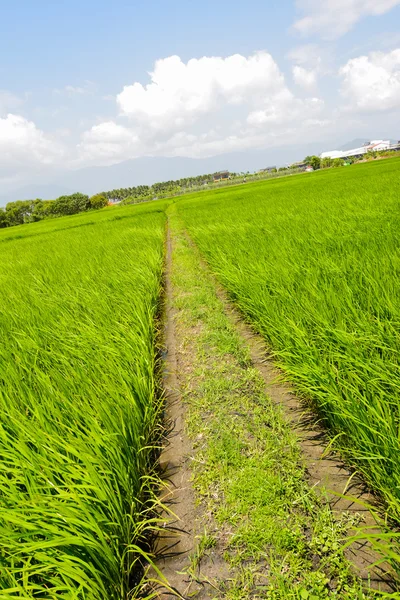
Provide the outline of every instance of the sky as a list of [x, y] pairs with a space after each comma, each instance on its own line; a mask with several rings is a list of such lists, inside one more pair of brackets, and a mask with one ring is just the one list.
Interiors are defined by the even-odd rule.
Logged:
[[70, 0], [64, 3], [47, 0], [0, 0], [0, 190], [15, 189], [32, 181], [58, 178], [88, 167], [106, 167], [134, 158], [149, 157], [207, 158], [237, 151], [243, 152], [314, 143], [328, 151], [335, 141], [343, 143], [356, 137], [400, 139], [400, 0], [303, 0], [190, 2], [180, 0], [136, 2], [119, 0]]

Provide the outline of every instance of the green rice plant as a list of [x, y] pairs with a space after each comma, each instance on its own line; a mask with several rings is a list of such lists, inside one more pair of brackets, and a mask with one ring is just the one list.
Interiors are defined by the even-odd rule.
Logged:
[[146, 537], [158, 527], [153, 509], [156, 500], [151, 496], [155, 434], [160, 406], [157, 397], [155, 333], [164, 252], [163, 248], [165, 217], [156, 205], [151, 209], [104, 210], [95, 215], [84, 215], [2, 231], [0, 237], [0, 574], [0, 598], [30, 598], [104, 600], [134, 598], [140, 590]]
[[385, 502], [388, 518], [400, 522], [400, 335], [400, 160], [393, 159], [344, 169], [304, 174], [270, 182], [243, 186], [188, 198], [175, 204], [189, 231], [214, 271], [233, 299], [253, 325], [267, 340], [277, 363], [302, 394], [315, 404], [328, 427], [337, 437], [335, 443]]

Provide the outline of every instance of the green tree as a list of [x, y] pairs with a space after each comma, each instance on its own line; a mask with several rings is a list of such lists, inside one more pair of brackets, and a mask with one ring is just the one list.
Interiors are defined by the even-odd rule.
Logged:
[[8, 226], [8, 221], [6, 213], [4, 209], [0, 208], [0, 228], [3, 228]]
[[46, 200], [46, 201], [39, 199], [35, 199], [32, 204], [32, 210], [30, 220], [34, 222], [42, 220], [49, 217], [53, 216], [53, 209], [55, 201], [53, 200]]
[[58, 198], [54, 201], [53, 210], [55, 214], [59, 216], [76, 214], [88, 210], [89, 206], [89, 197], [86, 195], [80, 193], [76, 193], [71, 195], [66, 196], [62, 196]]
[[19, 201], [9, 202], [6, 206], [6, 214], [9, 226], [19, 225], [29, 221], [31, 216], [32, 208], [32, 200], [21, 201], [23, 200], [17, 200]]
[[104, 193], [99, 193], [89, 198], [89, 209], [100, 209], [108, 205], [108, 199]]
[[324, 157], [326, 158], [321, 159], [321, 168], [327, 168], [331, 167], [333, 163], [333, 159], [329, 157]]
[[332, 163], [332, 166], [335, 167], [340, 167], [344, 165], [344, 160], [341, 158], [335, 158]]
[[321, 160], [319, 156], [314, 155], [310, 157], [310, 160], [308, 164], [315, 170], [320, 169], [321, 165]]

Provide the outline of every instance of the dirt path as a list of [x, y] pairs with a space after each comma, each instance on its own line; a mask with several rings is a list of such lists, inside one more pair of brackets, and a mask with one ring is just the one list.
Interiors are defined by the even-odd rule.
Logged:
[[[193, 554], [205, 527], [210, 527], [212, 521], [210, 515], [205, 515], [197, 505], [191, 481], [192, 473], [190, 462], [193, 456], [192, 444], [184, 429], [184, 425], [186, 409], [183, 403], [179, 377], [179, 367], [175, 324], [176, 310], [173, 300], [174, 293], [172, 282], [172, 243], [170, 227], [167, 231], [165, 285], [166, 299], [164, 321], [165, 325], [164, 336], [165, 343], [163, 383], [165, 392], [166, 408], [164, 417], [168, 433], [160, 459], [160, 463], [167, 485], [161, 500], [173, 513], [172, 517], [166, 514], [165, 531], [159, 535], [156, 550], [158, 557], [157, 565], [177, 595], [183, 597], [209, 598], [213, 596], [213, 584], [209, 583], [227, 572], [221, 553], [214, 549], [201, 564], [195, 566], [196, 578], [191, 573], [194, 561]], [[171, 592], [167, 590], [160, 593], [160, 598], [171, 597]]]
[[166, 530], [159, 535], [156, 551], [160, 556], [159, 567], [173, 589], [185, 594], [186, 590], [186, 581], [183, 575], [179, 575], [183, 568], [188, 554], [192, 549], [194, 544], [193, 524], [195, 519], [194, 496], [190, 480], [190, 471], [187, 458], [191, 450], [191, 445], [183, 430], [184, 416], [184, 409], [182, 405], [177, 374], [178, 368], [176, 353], [176, 342], [174, 332], [174, 309], [172, 301], [171, 264], [172, 252], [170, 232], [168, 228], [167, 236], [165, 287], [166, 301], [164, 319], [164, 345], [165, 343], [163, 381], [166, 406], [164, 418], [168, 434], [165, 440], [165, 445], [160, 458], [160, 465], [167, 483], [167, 487], [162, 496], [161, 500], [175, 514], [172, 518], [166, 514]]
[[[213, 278], [176, 218], [172, 215], [168, 232], [166, 282], [166, 349], [164, 383], [167, 397], [166, 418], [171, 430], [161, 458], [169, 483], [163, 499], [175, 513], [158, 542], [159, 567], [175, 592], [185, 598], [270, 598], [276, 600], [291, 598], [374, 598], [373, 592], [361, 592], [370, 576], [373, 588], [389, 591], [390, 587], [381, 569], [374, 568], [371, 576], [367, 569], [377, 558], [367, 546], [354, 548], [352, 556], [360, 579], [353, 576], [342, 549], [342, 537], [358, 523], [362, 514], [367, 524], [373, 525], [370, 514], [361, 506], [339, 496], [346, 490], [363, 501], [371, 501], [370, 496], [343, 465], [335, 456], [324, 457], [327, 444], [322, 432], [314, 423], [315, 417], [304, 410], [296, 396], [281, 383], [263, 342], [244, 322]], [[160, 592], [160, 598], [171, 597], [169, 591]]]

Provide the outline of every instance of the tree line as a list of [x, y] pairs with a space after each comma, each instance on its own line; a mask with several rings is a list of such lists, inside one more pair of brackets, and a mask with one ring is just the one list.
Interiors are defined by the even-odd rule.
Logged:
[[[122, 201], [125, 203], [138, 202], [155, 199], [187, 192], [193, 188], [195, 189], [203, 185], [208, 185], [212, 183], [214, 174], [204, 174], [202, 175], [155, 183], [149, 186], [145, 185], [114, 189], [103, 193], [111, 202]], [[231, 173], [231, 176], [235, 176], [235, 173]]]
[[0, 228], [9, 227], [56, 217], [75, 214], [105, 207], [111, 202], [135, 203], [183, 193], [197, 188], [202, 185], [212, 183], [214, 174], [203, 175], [156, 183], [150, 186], [146, 185], [115, 189], [97, 194], [91, 197], [81, 193], [61, 196], [55, 200], [44, 200], [40, 199], [30, 200], [20, 200], [8, 203], [4, 209], [0, 208]]
[[44, 219], [76, 214], [90, 210], [94, 210], [102, 208], [108, 204], [108, 198], [103, 194], [97, 194], [91, 197], [87, 195], [79, 193], [61, 196], [55, 200], [49, 200], [45, 201], [40, 199], [9, 202], [4, 209], [0, 208], [0, 228], [8, 227], [33, 222], [39, 221]]

